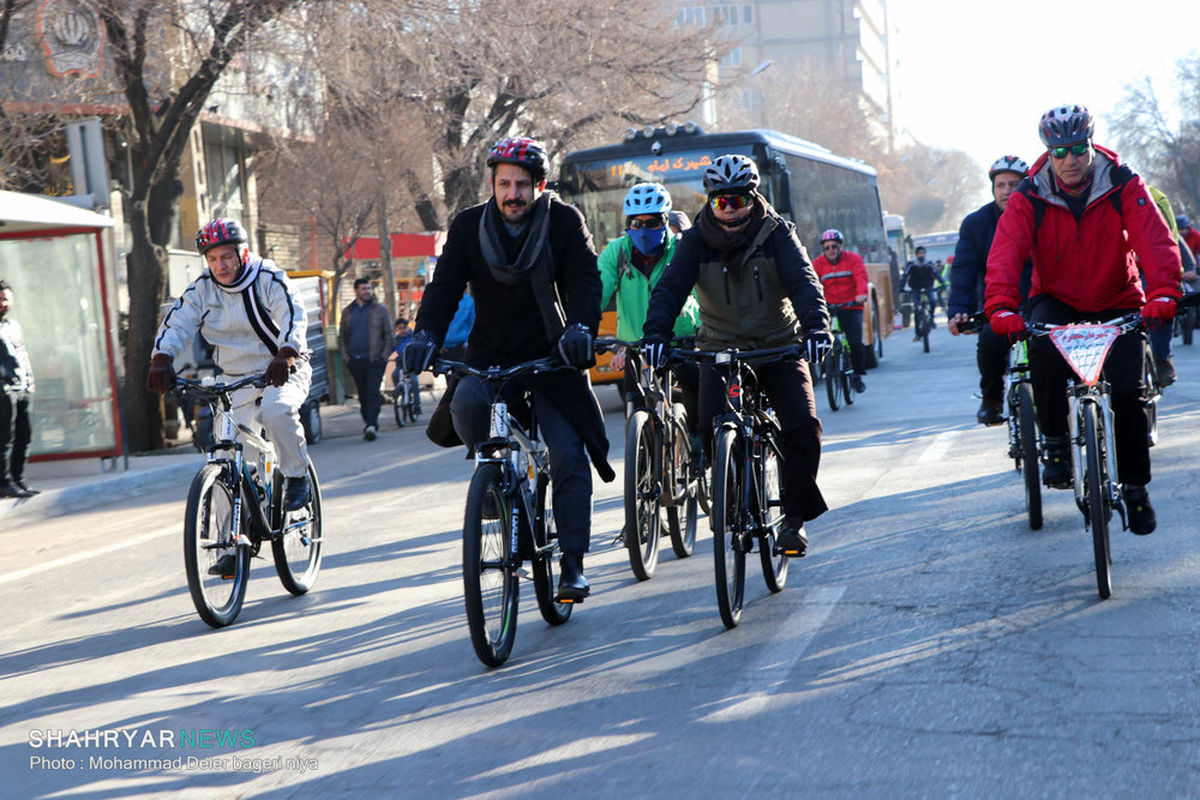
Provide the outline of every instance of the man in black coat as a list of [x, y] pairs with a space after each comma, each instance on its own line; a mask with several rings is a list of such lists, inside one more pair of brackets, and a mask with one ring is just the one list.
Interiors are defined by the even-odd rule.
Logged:
[[[547, 158], [542, 144], [524, 136], [501, 139], [488, 153], [493, 195], [487, 202], [462, 211], [453, 219], [432, 281], [425, 290], [413, 340], [405, 350], [406, 369], [415, 373], [427, 368], [438, 351], [467, 283], [476, 302], [476, 319], [467, 344], [466, 362], [476, 367], [509, 366], [555, 353], [577, 370], [556, 372], [530, 378], [540, 430], [550, 452], [554, 516], [562, 554], [558, 601], [580, 602], [590, 591], [583, 573], [583, 555], [589, 547], [592, 487], [589, 457], [605, 483], [616, 477], [606, 460], [608, 446], [602, 415], [585, 370], [594, 363], [593, 341], [600, 321], [601, 280], [591, 236], [579, 211], [545, 190]], [[469, 375], [457, 383], [449, 407], [457, 437], [471, 448], [489, 437], [491, 386]]]
[[[1026, 162], [1015, 156], [1002, 156], [989, 169], [993, 200], [965, 217], [961, 224], [951, 271], [951, 284], [948, 304], [949, 330], [954, 335], [959, 335], [959, 325], [967, 321], [970, 314], [982, 310], [987, 258], [999, 219], [1008, 201], [1029, 168]], [[979, 332], [977, 355], [982, 401], [977, 413], [977, 422], [990, 427], [1004, 422], [1003, 409], [1004, 378], [1011, 344], [1006, 337], [997, 336], [986, 322]], [[1022, 280], [1022, 297], [1028, 297], [1030, 263]]]

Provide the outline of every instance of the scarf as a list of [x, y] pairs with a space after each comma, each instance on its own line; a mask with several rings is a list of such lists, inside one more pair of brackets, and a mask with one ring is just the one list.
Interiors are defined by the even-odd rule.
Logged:
[[503, 286], [513, 287], [528, 281], [533, 289], [548, 337], [554, 342], [565, 328], [566, 318], [553, 278], [552, 256], [549, 245], [549, 213], [553, 192], [544, 192], [533, 204], [527, 235], [515, 262], [509, 263], [500, 236], [504, 221], [493, 197], [487, 202], [479, 224], [479, 241], [482, 255], [493, 278]]

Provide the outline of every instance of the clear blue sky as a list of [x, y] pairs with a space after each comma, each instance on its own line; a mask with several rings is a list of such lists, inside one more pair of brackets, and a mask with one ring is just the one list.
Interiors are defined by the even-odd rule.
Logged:
[[895, 44], [900, 62], [897, 73], [900, 93], [897, 121], [923, 144], [964, 150], [985, 167], [1002, 154], [1014, 153], [1031, 162], [1042, 152], [1036, 125], [1044, 110], [1068, 102], [1087, 105], [1097, 119], [1096, 142], [1109, 145], [1105, 117], [1112, 112], [1125, 84], [1145, 73], [1154, 78], [1161, 101], [1174, 103], [1174, 61], [1200, 50], [1200, 3], [1186, 0], [1146, 0], [1118, 2], [1111, 0], [957, 0], [890, 0], [889, 13], [900, 29]]

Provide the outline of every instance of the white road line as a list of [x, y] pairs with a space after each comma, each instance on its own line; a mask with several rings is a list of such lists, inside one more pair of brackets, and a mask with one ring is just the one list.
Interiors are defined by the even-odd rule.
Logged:
[[949, 451], [958, 433], [957, 431], [946, 431], [937, 435], [931, 443], [919, 457], [916, 462], [919, 464], [944, 461], [946, 455]]

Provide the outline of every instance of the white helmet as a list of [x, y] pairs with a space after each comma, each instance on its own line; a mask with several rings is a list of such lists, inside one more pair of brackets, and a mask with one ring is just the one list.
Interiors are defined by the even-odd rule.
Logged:
[[1018, 157], [1013, 155], [1005, 155], [996, 160], [991, 166], [988, 172], [989, 180], [993, 180], [998, 173], [1003, 172], [1013, 172], [1018, 174], [1023, 177], [1028, 171], [1029, 165], [1024, 161]]

